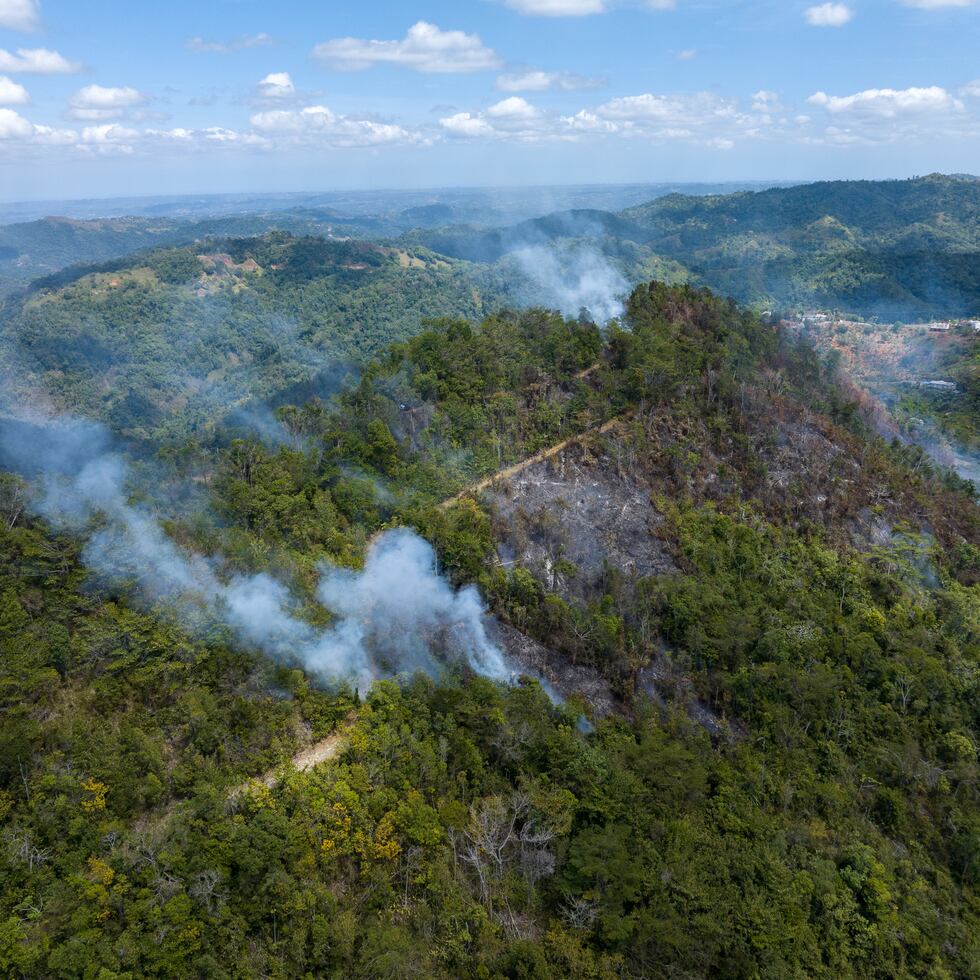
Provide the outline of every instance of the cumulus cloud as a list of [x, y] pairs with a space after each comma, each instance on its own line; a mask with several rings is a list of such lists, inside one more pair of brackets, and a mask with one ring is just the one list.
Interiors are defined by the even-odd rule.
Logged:
[[602, 118], [594, 111], [583, 109], [573, 115], [561, 117], [561, 122], [569, 131], [584, 133], [614, 133], [618, 131], [617, 125], [613, 122]]
[[363, 70], [379, 65], [395, 65], [426, 73], [460, 73], [487, 70], [500, 67], [500, 60], [493, 50], [485, 46], [478, 35], [456, 30], [444, 31], [437, 26], [421, 20], [409, 29], [402, 40], [371, 40], [352, 38], [340, 38], [320, 43], [314, 47], [313, 55], [333, 69], [349, 71]]
[[278, 72], [269, 74], [258, 83], [259, 92], [262, 97], [269, 99], [291, 98], [295, 93], [295, 88], [289, 72]]
[[275, 41], [268, 33], [260, 33], [254, 35], [242, 36], [226, 42], [210, 40], [200, 37], [192, 37], [185, 42], [185, 46], [190, 50], [199, 53], [216, 53], [223, 54], [235, 51], [272, 45]]
[[854, 11], [844, 3], [829, 2], [807, 8], [804, 14], [807, 23], [816, 27], [840, 27], [845, 25], [853, 19]]
[[0, 105], [22, 105], [30, 102], [30, 97], [27, 90], [21, 85], [4, 76], [0, 76]]
[[960, 94], [965, 97], [974, 98], [980, 98], [980, 79], [977, 79], [968, 83], [960, 89]]
[[523, 14], [539, 16], [566, 17], [575, 17], [603, 13], [608, 9], [605, 0], [504, 0], [507, 6]]
[[395, 124], [355, 118], [335, 113], [326, 106], [316, 105], [297, 110], [272, 110], [255, 113], [251, 118], [252, 127], [262, 133], [291, 136], [296, 139], [321, 142], [340, 147], [359, 147], [398, 143], [409, 143], [422, 141], [420, 135]]
[[81, 71], [81, 65], [70, 61], [57, 52], [41, 48], [36, 49], [18, 49], [15, 54], [0, 48], [0, 71], [12, 73], [53, 74], [69, 74]]
[[515, 96], [503, 100], [488, 108], [487, 114], [492, 117], [500, 119], [510, 119], [527, 120], [536, 118], [538, 114], [537, 110], [523, 98]]
[[[191, 138], [200, 144], [212, 146], [225, 146], [230, 148], [241, 147], [253, 149], [266, 149], [273, 145], [271, 141], [262, 134], [240, 131], [218, 126], [212, 126], [201, 130], [191, 131]], [[172, 134], [168, 139], [173, 139]]]
[[[599, 122], [625, 135], [653, 137], [663, 139], [695, 139], [716, 146], [719, 139], [729, 142], [736, 133], [753, 135], [753, 126], [764, 122], [741, 111], [735, 101], [706, 92], [689, 95], [662, 95], [647, 93], [614, 99], [598, 107], [594, 114]], [[573, 128], [583, 128], [584, 120], [578, 118], [578, 125], [573, 124]]]
[[[579, 17], [605, 13], [614, 7], [622, 4], [622, 0], [503, 0], [504, 4], [522, 14], [533, 16], [560, 17]], [[640, 4], [650, 10], [673, 10], [676, 6], [676, 0], [640, 0]]]
[[37, 30], [40, 26], [40, 5], [39, 0], [0, 0], [0, 27], [21, 32], [31, 32]]
[[505, 73], [497, 77], [496, 88], [504, 92], [532, 92], [585, 90], [599, 88], [606, 84], [605, 79], [587, 77], [568, 72], [550, 72], [539, 69], [527, 69]]
[[821, 91], [810, 96], [807, 101], [811, 104], [823, 108], [831, 114], [851, 114], [892, 119], [903, 115], [959, 112], [964, 108], [962, 103], [943, 88], [938, 86], [925, 87], [913, 87], [902, 90], [888, 89], [869, 89], [846, 96], [833, 96]]
[[660, 95], [651, 93], [615, 98], [595, 107], [587, 107], [568, 115], [545, 111], [514, 95], [480, 112], [460, 111], [441, 119], [439, 123], [446, 134], [454, 137], [529, 140], [579, 140], [589, 137], [615, 136], [656, 141], [684, 141], [716, 149], [731, 149], [739, 139], [758, 138], [784, 132], [791, 123], [775, 92], [756, 92], [749, 109], [740, 107], [737, 101], [706, 92], [684, 95]]
[[453, 115], [439, 120], [441, 126], [450, 136], [470, 138], [495, 135], [495, 128], [479, 116], [466, 112], [460, 112]]
[[440, 119], [440, 124], [446, 135], [458, 138], [498, 138], [525, 141], [564, 137], [557, 126], [557, 119], [542, 112], [523, 98], [515, 95], [496, 103], [479, 113], [462, 112]]
[[963, 8], [976, 6], [980, 0], [900, 0], [904, 5], [909, 7], [927, 10], [950, 8]]
[[0, 140], [21, 139], [33, 136], [34, 127], [14, 110], [6, 108], [0, 108]]
[[675, 57], [675, 60], [680, 61], [690, 61], [696, 59], [699, 53], [698, 49], [692, 48], [680, 50]]
[[960, 139], [971, 134], [977, 136], [977, 121], [966, 113], [966, 105], [941, 86], [902, 89], [870, 89], [844, 96], [834, 96], [820, 91], [809, 97], [809, 104], [823, 110], [828, 117], [826, 131], [816, 140], [843, 146], [899, 142], [908, 143], [929, 138], [944, 137]]
[[84, 143], [97, 144], [131, 142], [139, 138], [141, 134], [138, 130], [111, 123], [97, 126], [86, 127], [82, 130], [81, 138]]
[[95, 84], [83, 87], [71, 97], [69, 114], [73, 119], [94, 121], [115, 119], [125, 115], [130, 110], [146, 102], [146, 97], [133, 87], [105, 87]]

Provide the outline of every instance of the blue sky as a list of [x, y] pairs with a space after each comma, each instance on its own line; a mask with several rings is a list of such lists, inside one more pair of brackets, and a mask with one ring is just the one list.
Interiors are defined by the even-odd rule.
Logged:
[[978, 171], [980, 148], [980, 0], [855, 0], [827, 3], [786, 0], [374, 0], [171, 0], [167, 3], [107, 0], [0, 0], [0, 196], [5, 200], [135, 194], [550, 183], [903, 176], [934, 171]]

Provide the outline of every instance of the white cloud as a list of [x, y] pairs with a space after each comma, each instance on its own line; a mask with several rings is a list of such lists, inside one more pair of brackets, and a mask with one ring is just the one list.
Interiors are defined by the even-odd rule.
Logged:
[[927, 10], [950, 8], [963, 8], [975, 6], [980, 0], [900, 0], [904, 5], [910, 7]]
[[138, 130], [114, 124], [105, 124], [97, 126], [83, 128], [81, 135], [82, 141], [88, 143], [126, 142], [138, 139], [141, 134]]
[[443, 31], [435, 25], [420, 20], [409, 29], [404, 40], [369, 40], [353, 38], [340, 38], [317, 44], [313, 52], [315, 57], [338, 70], [362, 70], [378, 65], [387, 64], [396, 65], [427, 73], [457, 73], [487, 70], [499, 67], [500, 60], [494, 51], [485, 46], [478, 35], [455, 30]]
[[675, 60], [680, 61], [691, 61], [698, 57], [699, 52], [698, 49], [692, 48], [679, 51], [675, 57]]
[[171, 140], [181, 142], [188, 142], [194, 138], [194, 132], [185, 128], [176, 127], [169, 130], [161, 130], [149, 129], [144, 131], [144, 135], [151, 137], [157, 137], [166, 140]]
[[604, 0], [505, 0], [506, 5], [523, 14], [539, 16], [565, 17], [570, 16], [576, 17], [602, 13], [606, 11], [607, 5]]
[[6, 108], [0, 108], [0, 140], [21, 139], [33, 136], [34, 127], [14, 110]]
[[30, 32], [38, 29], [40, 25], [40, 5], [38, 0], [0, 0], [0, 27], [21, 32]]
[[76, 73], [82, 70], [80, 64], [70, 61], [57, 52], [46, 49], [18, 49], [15, 54], [0, 48], [0, 71], [14, 73], [57, 74]]
[[[505, 5], [524, 15], [555, 17], [579, 17], [605, 13], [615, 6], [619, 5], [620, 0], [503, 0]], [[651, 10], [673, 10], [676, 6], [676, 0], [643, 0], [642, 5]]]
[[815, 137], [815, 141], [843, 146], [891, 143], [905, 145], [931, 139], [944, 138], [960, 140], [978, 135], [977, 120], [966, 113], [965, 103], [940, 86], [933, 86], [903, 89], [870, 89], [844, 96], [834, 96], [820, 91], [809, 97], [809, 104], [825, 111], [828, 123], [822, 137]]
[[253, 127], [263, 133], [292, 136], [297, 139], [323, 142], [340, 147], [355, 147], [374, 146], [389, 143], [406, 143], [421, 142], [421, 136], [394, 124], [354, 118], [337, 114], [325, 106], [316, 105], [297, 110], [269, 110], [253, 114], [250, 121]]
[[460, 112], [440, 120], [441, 127], [449, 136], [471, 138], [485, 137], [525, 141], [537, 141], [543, 139], [567, 139], [568, 135], [563, 132], [557, 117], [543, 112], [520, 96], [511, 96], [492, 105], [482, 112]]
[[637, 96], [631, 96], [614, 99], [599, 107], [597, 112], [600, 117], [634, 126], [653, 127], [712, 127], [739, 121], [740, 115], [735, 103], [710, 93], [698, 93], [694, 95], [664, 96], [647, 93]]
[[147, 99], [142, 93], [132, 87], [105, 87], [95, 84], [83, 87], [71, 97], [69, 115], [75, 119], [92, 121], [116, 119], [124, 115], [131, 109], [144, 103]]
[[603, 133], [614, 133], [618, 131], [617, 124], [601, 118], [595, 113], [584, 109], [571, 116], [563, 116], [560, 120], [561, 124], [570, 130], [582, 132]]
[[78, 138], [78, 134], [74, 130], [62, 129], [56, 129], [41, 125], [34, 125], [33, 142], [44, 145], [55, 145], [60, 146], [77, 144]]
[[506, 92], [518, 92], [569, 91], [599, 88], [606, 84], [604, 79], [586, 77], [566, 72], [550, 72], [538, 69], [508, 72], [497, 77], [496, 86], [498, 90]]
[[780, 101], [778, 93], [772, 91], [762, 90], [753, 94], [752, 109], [755, 113], [770, 114], [776, 112], [784, 111], [785, 108]]
[[230, 145], [258, 146], [263, 147], [269, 145], [267, 140], [262, 136], [252, 133], [243, 133], [222, 127], [209, 127], [198, 134], [207, 142]]
[[141, 104], [145, 101], [145, 97], [136, 89], [129, 87], [105, 87], [94, 84], [85, 87], [78, 91], [72, 98], [72, 104], [80, 107], [109, 109], [126, 108]]
[[787, 130], [791, 125], [775, 92], [760, 92], [754, 97], [751, 110], [744, 110], [733, 100], [724, 99], [710, 92], [665, 96], [648, 93], [613, 99], [595, 107], [586, 107], [575, 113], [563, 115], [543, 110], [516, 96], [505, 99], [480, 112], [462, 111], [441, 119], [439, 123], [446, 134], [457, 137], [534, 141], [547, 140], [580, 140], [590, 137], [614, 136], [655, 141], [684, 141], [716, 149], [731, 149], [739, 140], [764, 137]]
[[741, 140], [767, 138], [785, 130], [788, 123], [775, 92], [756, 92], [750, 110], [743, 109], [736, 100], [721, 97], [711, 92], [671, 95], [647, 93], [613, 99], [594, 108], [586, 108], [572, 115], [561, 116], [560, 123], [566, 131], [580, 138], [586, 134], [615, 135], [626, 138], [656, 141], [688, 142], [716, 149], [729, 149]]
[[965, 97], [974, 98], [980, 98], [980, 79], [977, 79], [968, 83], [960, 89], [960, 94]]
[[93, 154], [109, 156], [122, 155], [132, 155], [135, 151], [135, 144], [143, 138], [144, 134], [137, 130], [111, 123], [96, 126], [86, 127], [82, 130], [79, 140], [75, 145], [77, 151], [86, 154]]
[[472, 138], [472, 137], [493, 136], [496, 132], [492, 126], [483, 119], [467, 112], [461, 112], [448, 117], [440, 119], [440, 125], [452, 136]]
[[596, 106], [586, 106], [574, 112], [562, 113], [533, 105], [523, 98], [509, 97], [481, 111], [458, 111], [439, 120], [445, 134], [457, 137], [524, 141], [579, 141], [614, 137], [658, 143], [683, 142], [713, 150], [729, 150], [747, 140], [798, 139], [800, 124], [793, 122], [793, 110], [782, 103], [777, 93], [764, 90], [755, 93], [750, 101], [742, 102], [707, 91], [668, 95], [649, 93], [614, 98]]
[[845, 25], [853, 19], [854, 11], [844, 3], [829, 2], [807, 8], [804, 14], [807, 23], [816, 27], [840, 27]]
[[535, 119], [538, 115], [538, 110], [521, 97], [514, 96], [503, 100], [490, 107], [487, 111], [488, 115], [496, 119], [526, 120]]
[[824, 108], [831, 114], [850, 114], [889, 119], [911, 114], [930, 114], [962, 111], [963, 104], [940, 86], [927, 87], [912, 87], [904, 90], [884, 89], [870, 89], [847, 96], [831, 96], [823, 92], [818, 92], [808, 98], [809, 104]]
[[226, 42], [214, 41], [199, 37], [192, 37], [184, 44], [189, 50], [199, 53], [218, 53], [223, 54], [238, 50], [267, 46], [275, 43], [273, 38], [268, 33], [261, 33], [253, 35], [243, 36]]
[[22, 105], [30, 102], [30, 96], [26, 89], [21, 85], [4, 76], [0, 76], [0, 105]]
[[265, 98], [275, 99], [292, 97], [295, 93], [295, 88], [289, 72], [279, 72], [269, 74], [258, 83], [260, 94]]

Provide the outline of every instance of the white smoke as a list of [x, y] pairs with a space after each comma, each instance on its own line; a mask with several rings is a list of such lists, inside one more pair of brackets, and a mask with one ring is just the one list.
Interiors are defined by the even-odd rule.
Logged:
[[535, 303], [556, 308], [567, 316], [577, 316], [584, 308], [597, 323], [604, 324], [621, 317], [625, 310], [623, 300], [630, 288], [628, 281], [605, 256], [590, 247], [578, 246], [559, 250], [541, 245], [532, 245], [513, 251], [512, 256], [536, 290]]
[[83, 551], [84, 562], [100, 574], [136, 585], [144, 602], [178, 604], [183, 623], [193, 626], [196, 620], [225, 623], [239, 642], [285, 663], [299, 663], [324, 682], [350, 681], [361, 687], [380, 677], [419, 670], [437, 674], [441, 666], [432, 651], [438, 649], [465, 662], [477, 673], [504, 682], [511, 676], [502, 654], [489, 640], [484, 627], [485, 607], [475, 587], [456, 590], [438, 574], [435, 553], [429, 544], [406, 528], [385, 532], [372, 543], [362, 571], [323, 567], [318, 597], [336, 618], [328, 629], [315, 628], [298, 616], [289, 589], [268, 574], [224, 577], [217, 561], [183, 551], [167, 535], [153, 514], [129, 501], [126, 488], [130, 470], [125, 459], [113, 451], [105, 428], [86, 422], [64, 421], [44, 425], [8, 423], [0, 427], [0, 450], [6, 464], [40, 480], [43, 488], [36, 509], [56, 526], [81, 530], [97, 523]]
[[431, 640], [437, 636], [464, 656], [471, 667], [480, 674], [502, 680], [509, 676], [503, 656], [488, 639], [483, 623], [486, 610], [477, 590], [472, 585], [456, 591], [437, 573], [435, 552], [428, 543], [408, 529], [385, 532], [372, 544], [362, 572], [337, 569], [326, 570], [318, 591], [321, 602], [348, 624], [358, 624], [370, 648], [402, 669], [407, 666], [430, 671]]

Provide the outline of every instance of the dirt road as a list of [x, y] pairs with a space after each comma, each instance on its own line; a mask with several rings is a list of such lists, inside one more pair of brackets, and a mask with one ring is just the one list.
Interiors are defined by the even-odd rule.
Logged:
[[[290, 759], [289, 764], [296, 771], [305, 772], [322, 763], [329, 761], [341, 753], [346, 746], [349, 723], [343, 728], [297, 753]], [[261, 786], [270, 789], [275, 788], [283, 779], [284, 767], [279, 766], [260, 776], [254, 777], [233, 790], [230, 796], [234, 797], [246, 792], [251, 788]]]
[[471, 497], [487, 489], [498, 481], [505, 481], [518, 475], [526, 469], [548, 459], [552, 458], [571, 446], [578, 444], [593, 436], [604, 434], [623, 422], [627, 416], [617, 416], [602, 425], [570, 438], [537, 453], [516, 464], [495, 473], [473, 484], [439, 504], [440, 509], [447, 509], [465, 497]]

